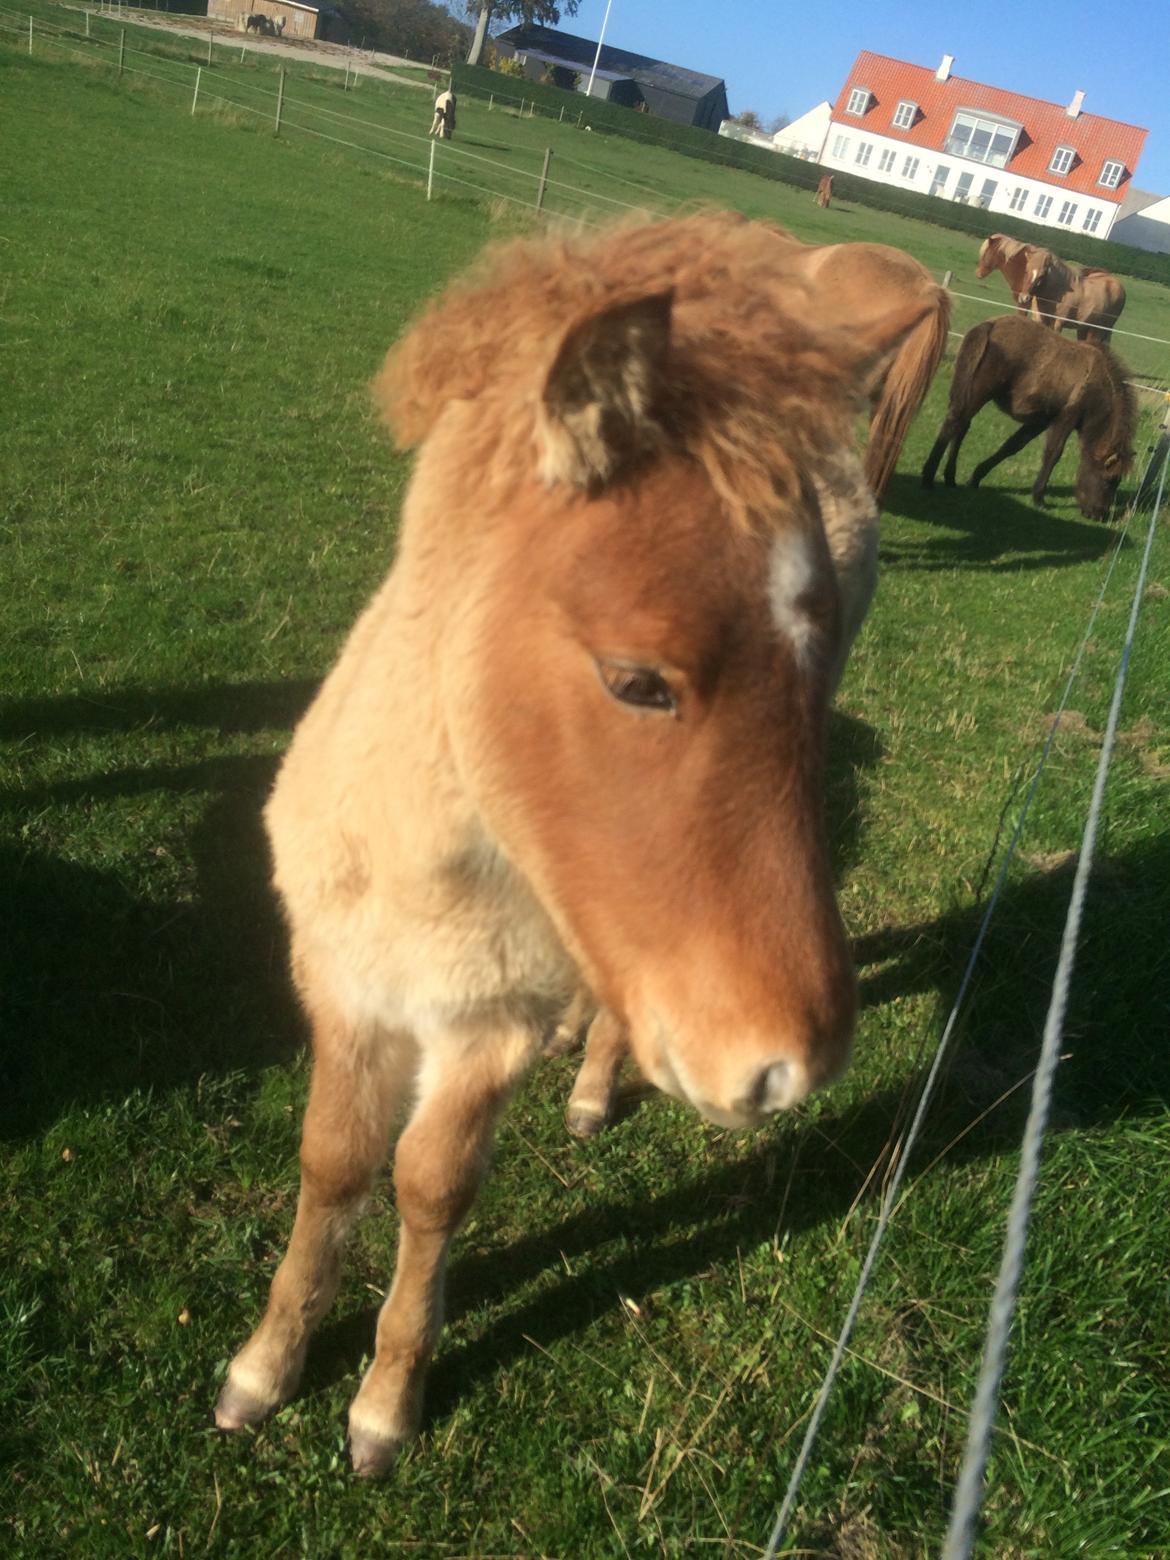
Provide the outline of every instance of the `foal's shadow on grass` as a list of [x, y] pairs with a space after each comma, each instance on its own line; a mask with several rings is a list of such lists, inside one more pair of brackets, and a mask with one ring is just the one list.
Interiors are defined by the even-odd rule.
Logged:
[[[513, 1359], [584, 1330], [623, 1294], [641, 1300], [782, 1234], [841, 1222], [858, 1198], [873, 1166], [881, 1168], [913, 1111], [942, 1019], [927, 1036], [919, 1066], [859, 1100], [791, 1116], [748, 1138], [738, 1159], [692, 1176], [665, 1195], [590, 1203], [570, 1188], [564, 1197], [577, 1205], [562, 1221], [514, 1241], [503, 1237], [494, 1248], [460, 1256], [457, 1242], [449, 1283], [452, 1316], [487, 1303], [503, 1305], [523, 1285], [543, 1276], [541, 1296], [499, 1316], [479, 1337], [440, 1349], [429, 1388], [428, 1412], [441, 1420], [477, 1379], [491, 1379]], [[1164, 927], [1170, 923], [1170, 834], [1144, 849], [1106, 861], [1092, 879], [1050, 1126], [1052, 1132], [1084, 1130], [1125, 1116], [1162, 1115], [1170, 1102], [1170, 987], [1165, 978]], [[1006, 891], [990, 930], [951, 1053], [910, 1165], [907, 1188], [942, 1155], [949, 1167], [1012, 1151], [1019, 1143], [1072, 882], [1071, 864], [1037, 873]], [[949, 1007], [976, 933], [983, 907], [973, 907], [919, 926], [885, 929], [857, 943], [863, 1004], [871, 1006], [916, 992], [936, 989]], [[351, 1373], [372, 1344], [377, 1307], [370, 1306], [324, 1326], [311, 1352], [305, 1390], [320, 1389]], [[647, 1131], [641, 1110], [581, 1153], [615, 1154], [624, 1136]], [[646, 1111], [682, 1109], [657, 1099]], [[491, 1241], [481, 1219], [478, 1239]]]
[[[924, 489], [918, 476], [903, 472], [893, 477], [885, 501], [889, 513], [945, 529], [949, 534], [925, 537], [890, 535], [889, 525], [882, 543], [882, 563], [910, 570], [950, 570], [958, 567], [1013, 572], [1073, 565], [1101, 557], [1116, 543], [1116, 533], [1110, 525], [1054, 513], [1010, 496], [1007, 490], [994, 486], [947, 488], [939, 476], [931, 490]], [[1061, 487], [1049, 486], [1049, 501], [1063, 497]]]
[[[260, 813], [275, 771], [275, 756], [241, 754], [122, 769], [0, 792], [0, 808], [15, 820], [7, 838], [16, 840], [21, 820], [62, 805], [75, 809], [62, 830], [89, 827], [86, 813], [120, 802], [118, 832], [126, 840], [134, 800], [160, 790], [192, 797], [201, 811], [189, 831], [169, 820], [163, 838], [143, 825], [136, 860], [109, 870], [69, 859], [65, 851], [56, 856], [10, 843], [0, 847], [0, 986], [5, 996], [0, 1062], [0, 1137], [34, 1136], [73, 1101], [118, 1100], [133, 1088], [168, 1088], [206, 1074], [255, 1070], [287, 1054], [303, 1035], [287, 976], [285, 940], [271, 887]], [[169, 690], [120, 690], [106, 696], [13, 702], [0, 710], [0, 738], [71, 737], [205, 727], [221, 738], [290, 728], [310, 699], [315, 684], [294, 682]]]

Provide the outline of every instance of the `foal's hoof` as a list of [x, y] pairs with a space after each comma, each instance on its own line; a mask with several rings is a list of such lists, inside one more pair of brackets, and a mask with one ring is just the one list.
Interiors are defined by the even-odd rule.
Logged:
[[266, 1402], [233, 1384], [229, 1378], [221, 1391], [214, 1410], [215, 1423], [220, 1430], [235, 1431], [251, 1425], [259, 1424], [269, 1417], [277, 1405]]
[[351, 1428], [349, 1435], [350, 1458], [354, 1473], [360, 1477], [372, 1479], [384, 1476], [389, 1470], [403, 1445], [401, 1440], [377, 1436], [368, 1432]]
[[591, 1107], [571, 1105], [566, 1112], [565, 1121], [568, 1131], [575, 1136], [584, 1139], [589, 1139], [601, 1133], [608, 1124], [608, 1116]]

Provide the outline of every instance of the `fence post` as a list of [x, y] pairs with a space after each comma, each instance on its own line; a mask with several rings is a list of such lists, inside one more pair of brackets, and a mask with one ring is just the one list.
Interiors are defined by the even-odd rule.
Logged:
[[564, 114], [564, 107], [562, 104], [559, 114], [558, 118], [558, 122], [563, 122]]
[[435, 159], [436, 145], [436, 141], [433, 137], [430, 142], [427, 181], [427, 200], [430, 201], [432, 197], [433, 178]]
[[489, 103], [488, 107], [490, 112], [492, 111], [494, 102], [494, 92], [489, 93]]
[[241, 46], [240, 58], [240, 62], [242, 65], [245, 61], [245, 52], [246, 54], [245, 46]]
[[546, 148], [538, 186], [535, 205], [537, 211], [542, 211], [543, 203], [547, 184], [549, 167], [552, 154], [552, 148]]
[[208, 52], [207, 63], [209, 67], [212, 65], [212, 54], [213, 34], [209, 29], [208, 42]]
[[580, 111], [578, 115], [577, 124], [577, 128], [580, 129], [583, 115], [583, 111]]
[[953, 272], [950, 270], [946, 270], [943, 275], [941, 284], [944, 289], [950, 289], [953, 281]]
[[195, 114], [199, 96], [202, 66], [197, 68], [191, 112], [192, 116]]
[[279, 71], [279, 78], [274, 135], [279, 137], [281, 121], [283, 101], [285, 78], [285, 71], [282, 66]]
[[90, 30], [90, 12], [87, 8], [85, 12], [85, 20], [86, 38], [89, 39], [91, 35]]
[[123, 28], [120, 33], [118, 60], [118, 75], [120, 79], [123, 72], [125, 45], [125, 31]]
[[33, 52], [33, 33], [34, 19], [30, 13], [28, 20], [28, 53], [30, 57]]

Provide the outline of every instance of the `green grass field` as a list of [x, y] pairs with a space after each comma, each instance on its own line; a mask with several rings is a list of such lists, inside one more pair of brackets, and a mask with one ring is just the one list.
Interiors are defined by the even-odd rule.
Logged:
[[[786, 222], [806, 238], [882, 238], [969, 279], [974, 256], [959, 235], [859, 209], [818, 212], [808, 197], [742, 174], [469, 103], [455, 144], [514, 170], [482, 200], [449, 183], [427, 204], [413, 171], [306, 132], [329, 104], [369, 116], [368, 143], [426, 153], [386, 132], [426, 133], [424, 94], [289, 71], [287, 130], [211, 101], [190, 115], [195, 48], [164, 38], [185, 84], [124, 76], [7, 30], [0, 37], [6, 199], [0, 232], [4, 399], [0, 887], [0, 1549], [22, 1555], [558, 1556], [761, 1552], [877, 1213], [873, 1189], [942, 1026], [972, 942], [997, 830], [1039, 751], [1119, 529], [1083, 522], [1072, 501], [1073, 448], [1056, 471], [1046, 512], [1028, 503], [1035, 447], [996, 470], [984, 491], [924, 494], [915, 476], [946, 402], [944, 370], [908, 443], [885, 522], [882, 583], [833, 717], [829, 808], [842, 906], [856, 943], [865, 1003], [848, 1079], [766, 1131], [730, 1135], [660, 1098], [641, 1100], [596, 1143], [572, 1143], [560, 1125], [572, 1061], [540, 1067], [505, 1119], [489, 1183], [457, 1245], [424, 1436], [379, 1487], [348, 1475], [343, 1424], [393, 1262], [395, 1222], [388, 1180], [354, 1243], [346, 1282], [296, 1400], [259, 1432], [220, 1437], [209, 1415], [225, 1362], [253, 1325], [292, 1219], [305, 1074], [258, 812], [291, 728], [390, 556], [408, 466], [375, 425], [365, 389], [386, 348], [425, 296], [524, 213], [508, 199], [552, 144], [555, 170], [578, 157], [593, 182], [562, 209], [599, 217], [599, 194], [638, 185], [648, 210], [713, 199]], [[1001, 1556], [1170, 1554], [1167, 1252], [1170, 543], [1160, 534], [1136, 645], [990, 1478], [983, 1554]], [[936, 1554], [946, 1520], [1071, 877], [1148, 517], [1140, 515], [1120, 557], [986, 950], [804, 1487], [788, 1553], [862, 1559]], [[1170, 337], [1170, 296], [1134, 282], [1123, 324]], [[1166, 380], [1168, 348], [1117, 340], [1135, 371]], [[969, 437], [962, 470], [1002, 439], [1005, 423], [988, 411]], [[268, 63], [238, 70], [272, 92]]]

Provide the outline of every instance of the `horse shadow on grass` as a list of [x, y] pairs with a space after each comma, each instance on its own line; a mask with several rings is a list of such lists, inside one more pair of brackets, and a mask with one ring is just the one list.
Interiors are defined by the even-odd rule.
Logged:
[[[663, 1195], [625, 1197], [579, 1206], [558, 1222], [495, 1246], [481, 1219], [476, 1253], [454, 1254], [448, 1287], [453, 1315], [491, 1303], [502, 1307], [524, 1285], [542, 1277], [541, 1294], [506, 1311], [476, 1337], [440, 1346], [428, 1395], [428, 1414], [439, 1420], [481, 1379], [491, 1379], [512, 1361], [586, 1329], [623, 1295], [652, 1306], [662, 1291], [783, 1235], [841, 1222], [869, 1187], [880, 1186], [894, 1143], [913, 1113], [942, 1021], [923, 1040], [919, 1064], [860, 1100], [792, 1114], [757, 1132], [736, 1160], [697, 1172]], [[1142, 849], [1113, 857], [1093, 875], [1066, 1025], [1050, 1133], [1091, 1129], [1123, 1116], [1162, 1115], [1170, 1102], [1170, 995], [1162, 930], [1170, 921], [1170, 838], [1168, 833]], [[1071, 863], [1032, 875], [1004, 892], [910, 1166], [907, 1188], [942, 1157], [950, 1167], [1013, 1151], [1020, 1142], [1072, 881]], [[935, 991], [949, 1008], [974, 941], [983, 907], [972, 906], [916, 926], [883, 929], [855, 945], [865, 1008], [918, 992]], [[322, 1327], [311, 1353], [304, 1390], [323, 1390], [353, 1371], [372, 1344], [378, 1307], [365, 1306]], [[579, 1152], [612, 1154], [621, 1136], [643, 1132], [646, 1112], [682, 1109], [658, 1098], [627, 1115], [600, 1143]]]
[[[7, 814], [6, 843], [0, 844], [0, 987], [5, 994], [0, 1045], [0, 1139], [35, 1136], [70, 1104], [119, 1100], [135, 1088], [168, 1089], [217, 1072], [254, 1072], [288, 1055], [303, 1035], [287, 976], [284, 934], [271, 888], [260, 814], [278, 762], [274, 756], [245, 753], [134, 767], [10, 788], [0, 793], [0, 814]], [[307, 681], [161, 690], [122, 689], [107, 695], [9, 702], [0, 712], [0, 739], [49, 738], [63, 745], [78, 737], [204, 727], [221, 738], [287, 729], [305, 708], [315, 685]], [[164, 837], [143, 830], [139, 858], [110, 870], [72, 859], [69, 830], [89, 812], [120, 802], [120, 835], [136, 800], [158, 791], [195, 798], [198, 820], [186, 830], [170, 817]], [[21, 825], [27, 818], [50, 816], [56, 807], [68, 808], [58, 855], [20, 844]]]
[[[918, 476], [903, 472], [892, 479], [884, 505], [891, 514], [943, 529], [944, 534], [929, 537], [891, 536], [888, 525], [881, 547], [883, 563], [909, 570], [980, 569], [997, 572], [1013, 572], [1075, 565], [1100, 558], [1116, 544], [1116, 531], [1109, 525], [1056, 514], [1010, 496], [1010, 491], [995, 486], [947, 488], [939, 478], [932, 489], [924, 489]], [[1072, 490], [1050, 485], [1049, 499], [1071, 498]]]
[[[0, 810], [12, 823], [0, 848], [0, 986], [6, 997], [0, 1050], [0, 1139], [36, 1135], [69, 1104], [119, 1100], [134, 1089], [183, 1087], [205, 1073], [254, 1073], [294, 1052], [306, 1036], [287, 972], [286, 937], [273, 891], [261, 812], [276, 771], [276, 757], [244, 753], [125, 768], [0, 791]], [[85, 736], [205, 728], [220, 738], [291, 730], [317, 685], [302, 681], [160, 690], [123, 689], [106, 694], [13, 702], [0, 710], [0, 740], [49, 739], [62, 745]], [[160, 791], [195, 799], [200, 817], [177, 837], [144, 833], [138, 859], [109, 870], [71, 860], [67, 827], [60, 856], [17, 844], [22, 820], [66, 807], [72, 817], [116, 803], [123, 818], [136, 799]], [[860, 775], [881, 757], [877, 735], [858, 720], [833, 715], [827, 792], [835, 871], [844, 874], [857, 851], [862, 817]]]

